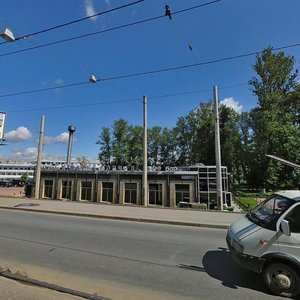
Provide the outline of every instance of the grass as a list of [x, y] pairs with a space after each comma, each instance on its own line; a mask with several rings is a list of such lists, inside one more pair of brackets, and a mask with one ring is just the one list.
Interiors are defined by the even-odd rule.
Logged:
[[[249, 211], [255, 207], [256, 207], [258, 203], [257, 200], [258, 196], [256, 193], [248, 193], [242, 192], [244, 193], [238, 193], [235, 198], [235, 200], [244, 211]], [[259, 195], [260, 197], [261, 195], [261, 194]], [[262, 198], [264, 198], [263, 196]]]
[[250, 207], [250, 209], [254, 208], [258, 204], [256, 200], [254, 199], [256, 198], [248, 197], [243, 197], [239, 199], [240, 202], [245, 205], [249, 207]]

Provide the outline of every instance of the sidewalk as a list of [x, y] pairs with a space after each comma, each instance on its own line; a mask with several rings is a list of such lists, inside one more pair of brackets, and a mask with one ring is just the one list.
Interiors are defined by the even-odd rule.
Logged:
[[163, 208], [149, 207], [126, 206], [83, 202], [76, 202], [56, 200], [39, 200], [24, 198], [0, 198], [0, 209], [10, 209], [49, 213], [88, 217], [122, 220], [155, 223], [177, 225], [216, 228], [221, 228], [226, 229], [233, 222], [242, 216], [242, 213], [235, 212], [205, 211], [186, 209]]

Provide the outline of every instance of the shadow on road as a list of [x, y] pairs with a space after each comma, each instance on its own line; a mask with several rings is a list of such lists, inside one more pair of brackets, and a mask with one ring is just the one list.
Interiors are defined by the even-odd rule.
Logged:
[[242, 268], [237, 264], [233, 260], [228, 250], [221, 248], [219, 250], [209, 251], [205, 254], [202, 261], [204, 268], [209, 276], [221, 281], [224, 286], [234, 289], [238, 289], [238, 287], [242, 287], [270, 294], [264, 284], [262, 276], [260, 275]]

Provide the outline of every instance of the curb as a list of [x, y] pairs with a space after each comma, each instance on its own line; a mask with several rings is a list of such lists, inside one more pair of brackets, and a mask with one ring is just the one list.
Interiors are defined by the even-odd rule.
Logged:
[[54, 290], [58, 292], [83, 298], [91, 300], [111, 300], [111, 299], [98, 296], [79, 291], [49, 283], [22, 276], [21, 275], [13, 274], [7, 271], [2, 271], [4, 272], [0, 272], [0, 276], [13, 280], [19, 281], [29, 285], [36, 286], [49, 289]]
[[160, 220], [143, 218], [129, 217], [114, 216], [100, 215], [87, 214], [68, 212], [55, 211], [51, 211], [35, 209], [22, 208], [6, 207], [0, 206], [0, 209], [25, 211], [29, 212], [46, 213], [48, 214], [63, 215], [81, 217], [95, 218], [102, 219], [106, 219], [124, 221], [128, 221], [148, 223], [154, 223], [168, 225], [176, 225], [181, 226], [198, 227], [207, 228], [224, 229], [228, 229], [230, 225], [213, 224], [193, 223], [177, 221]]

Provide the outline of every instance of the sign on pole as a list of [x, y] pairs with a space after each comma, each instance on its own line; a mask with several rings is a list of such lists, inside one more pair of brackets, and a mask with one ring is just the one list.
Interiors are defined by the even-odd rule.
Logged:
[[0, 139], [3, 139], [4, 137], [4, 132], [6, 117], [6, 113], [4, 112], [0, 112]]

